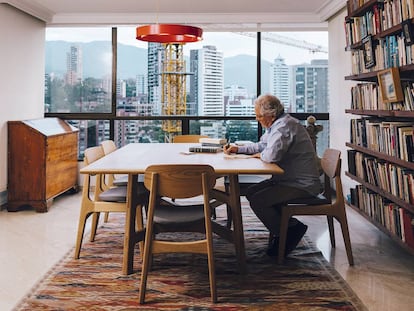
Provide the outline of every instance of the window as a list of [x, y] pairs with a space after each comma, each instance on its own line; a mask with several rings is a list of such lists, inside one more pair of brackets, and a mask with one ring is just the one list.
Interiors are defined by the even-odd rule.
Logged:
[[[254, 116], [253, 103], [258, 94], [273, 93], [281, 99], [287, 111], [293, 113], [315, 113], [326, 112], [328, 108], [327, 85], [327, 54], [320, 52], [312, 54], [308, 51], [315, 47], [310, 43], [301, 47], [296, 46], [300, 33], [289, 34], [293, 39], [287, 39], [276, 33], [261, 33], [261, 55], [258, 55], [257, 33], [226, 32], [204, 33], [202, 42], [170, 45], [143, 42], [135, 40], [135, 27], [112, 28], [48, 28], [46, 34], [46, 47], [45, 106], [46, 116], [60, 116], [80, 128], [79, 150], [100, 143], [103, 139], [113, 138], [118, 146], [134, 142], [159, 142], [170, 141], [175, 134], [187, 133], [208, 135], [212, 137], [226, 137], [232, 140], [258, 140], [258, 124]], [[327, 33], [306, 33], [306, 39], [316, 38], [320, 41], [327, 42]], [[261, 69], [257, 68], [257, 59], [261, 59]], [[116, 55], [116, 66], [112, 65]], [[117, 40], [113, 47], [112, 38]], [[295, 53], [288, 49], [297, 49]]]

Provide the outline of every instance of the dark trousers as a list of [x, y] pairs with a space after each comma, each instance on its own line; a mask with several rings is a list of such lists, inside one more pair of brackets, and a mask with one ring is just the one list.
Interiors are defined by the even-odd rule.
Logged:
[[[278, 184], [278, 183], [271, 180], [267, 180], [251, 186], [247, 189], [246, 197], [249, 201], [251, 207], [255, 214], [262, 222], [272, 235], [277, 236], [279, 235], [279, 230], [281, 218], [281, 214], [280, 207], [284, 205], [288, 201], [297, 198], [301, 198], [310, 197], [309, 193], [303, 190]], [[293, 225], [297, 222], [292, 219], [288, 225]]]

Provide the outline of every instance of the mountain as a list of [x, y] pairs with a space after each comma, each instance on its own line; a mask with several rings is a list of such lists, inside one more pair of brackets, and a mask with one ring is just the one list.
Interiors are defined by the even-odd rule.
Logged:
[[[256, 56], [248, 55], [238, 55], [233, 57], [224, 58], [224, 82], [225, 86], [237, 85], [245, 88], [254, 95], [256, 94], [257, 85], [256, 72], [257, 72], [256, 67], [257, 60]], [[261, 84], [263, 92], [267, 92], [269, 88], [269, 72], [271, 64], [270, 62], [262, 60], [262, 71]]]
[[[83, 70], [84, 77], [102, 77], [111, 74], [111, 60], [112, 54], [110, 41], [96, 41], [85, 43], [81, 43], [61, 41], [47, 41], [45, 51], [46, 73], [53, 72], [58, 75], [63, 75], [66, 71], [66, 56], [72, 45], [78, 45], [82, 48]], [[123, 79], [134, 77], [139, 73], [143, 74], [147, 72], [147, 50], [126, 45], [118, 44], [118, 78]]]
[[[46, 67], [46, 73], [54, 73], [63, 77], [66, 71], [66, 56], [72, 45], [76, 44], [80, 46], [82, 50], [83, 68], [83, 77], [103, 77], [111, 74], [111, 44], [107, 41], [95, 41], [86, 43], [82, 42], [78, 43], [74, 42], [58, 41], [46, 41], [45, 57]], [[224, 58], [224, 82], [225, 86], [238, 85], [246, 88], [252, 94], [256, 94], [256, 57], [249, 55], [239, 55], [232, 57]], [[128, 45], [118, 44], [118, 79], [135, 78], [137, 74], [147, 74], [147, 49], [140, 48]], [[262, 89], [267, 89], [269, 84], [269, 76], [270, 62], [262, 61]]]

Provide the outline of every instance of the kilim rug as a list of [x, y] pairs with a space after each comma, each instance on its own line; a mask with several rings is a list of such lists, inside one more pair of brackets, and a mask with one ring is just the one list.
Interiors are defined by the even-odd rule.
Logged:
[[138, 296], [140, 276], [140, 254], [137, 246], [134, 267], [136, 272], [127, 276], [122, 275], [121, 271], [124, 221], [122, 215], [111, 214], [110, 221], [99, 228], [95, 242], [89, 242], [87, 238], [81, 250], [81, 259], [74, 260], [72, 249], [19, 304], [14, 311], [31, 310], [91, 310], [95, 311], [108, 310], [121, 311], [139, 310], [207, 310], [222, 311], [245, 310], [296, 310], [366, 310], [362, 303], [346, 283], [307, 239], [288, 257], [283, 265], [276, 264], [275, 259], [267, 256], [264, 251], [267, 246], [268, 233], [246, 205], [243, 210], [248, 271], [246, 275], [240, 275], [237, 270], [233, 245], [217, 236], [214, 246], [215, 254], [218, 303], [212, 305], [210, 298], [207, 262], [206, 256], [186, 254], [167, 254], [154, 257], [153, 269], [149, 272], [146, 302], [143, 306], [138, 303]]

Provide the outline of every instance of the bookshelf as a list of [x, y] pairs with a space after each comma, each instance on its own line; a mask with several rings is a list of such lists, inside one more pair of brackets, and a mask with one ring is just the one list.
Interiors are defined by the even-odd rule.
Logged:
[[348, 155], [348, 170], [345, 175], [357, 182], [357, 186], [351, 190], [349, 205], [388, 235], [399, 245], [414, 255], [414, 71], [414, 0], [347, 0], [347, 16], [344, 22], [346, 38], [346, 51], [350, 53], [352, 66], [350, 74], [344, 78], [355, 82], [351, 89], [351, 105], [345, 112], [354, 116], [350, 121], [350, 141], [346, 143]]

